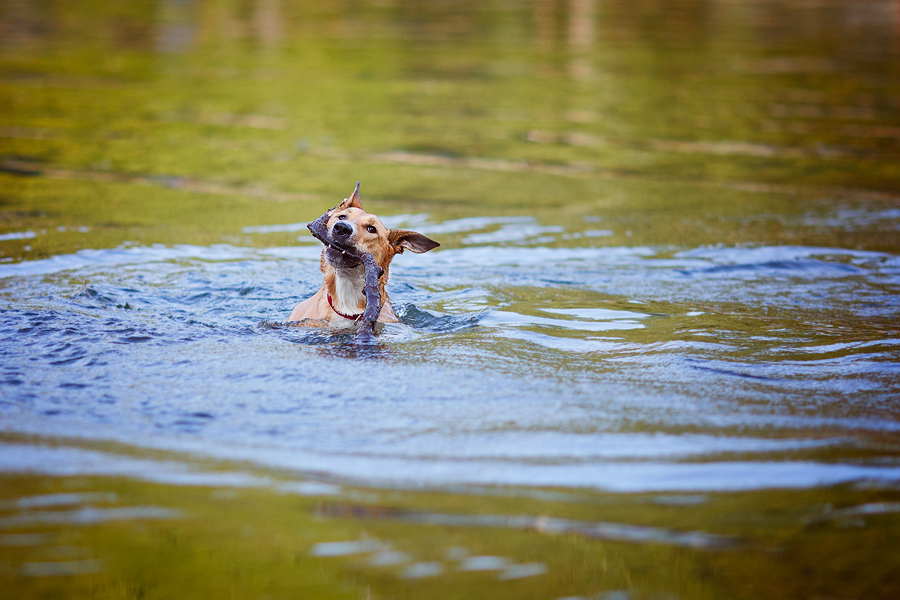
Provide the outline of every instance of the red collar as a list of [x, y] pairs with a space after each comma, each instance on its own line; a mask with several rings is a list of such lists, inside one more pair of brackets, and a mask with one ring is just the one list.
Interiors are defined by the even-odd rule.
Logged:
[[347, 315], [338, 311], [333, 302], [333, 300], [330, 294], [327, 294], [327, 299], [330, 306], [333, 311], [338, 315], [346, 319], [354, 321], [358, 321], [362, 319], [364, 313], [360, 313], [355, 315]]

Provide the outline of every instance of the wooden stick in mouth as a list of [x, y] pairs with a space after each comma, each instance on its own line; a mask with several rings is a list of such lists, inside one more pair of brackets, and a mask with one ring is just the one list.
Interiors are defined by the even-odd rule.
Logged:
[[366, 307], [360, 322], [360, 327], [355, 338], [358, 343], [370, 344], [374, 342], [375, 325], [381, 310], [382, 305], [378, 282], [384, 271], [381, 267], [377, 265], [373, 256], [369, 253], [362, 253], [356, 250], [336, 243], [329, 239], [327, 227], [327, 222], [334, 209], [330, 209], [307, 226], [313, 236], [326, 246], [337, 250], [362, 262], [365, 269], [365, 282], [364, 291], [366, 298]]

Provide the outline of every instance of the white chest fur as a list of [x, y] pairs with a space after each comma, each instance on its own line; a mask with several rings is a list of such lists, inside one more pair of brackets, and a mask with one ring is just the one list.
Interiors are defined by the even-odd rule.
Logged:
[[365, 298], [363, 290], [365, 285], [365, 269], [362, 264], [357, 267], [349, 268], [335, 269], [336, 280], [335, 278], [336, 296], [333, 300], [338, 312], [349, 315], [354, 315], [360, 312], [360, 305], [364, 303]]

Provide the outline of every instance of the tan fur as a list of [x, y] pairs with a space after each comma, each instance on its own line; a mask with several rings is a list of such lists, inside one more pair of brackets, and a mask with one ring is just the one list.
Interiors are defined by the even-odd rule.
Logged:
[[[370, 253], [384, 272], [379, 281], [379, 291], [382, 304], [378, 319], [382, 323], [398, 322], [385, 288], [389, 274], [389, 266], [393, 258], [407, 249], [418, 253], [425, 252], [440, 245], [423, 235], [415, 232], [387, 229], [376, 215], [368, 213], [361, 206], [357, 188], [351, 196], [332, 210], [327, 223], [328, 232], [331, 237], [335, 223], [342, 221], [352, 226], [354, 231], [348, 243], [359, 252]], [[365, 273], [362, 265], [355, 268], [337, 268], [330, 263], [323, 248], [320, 260], [320, 270], [323, 274], [323, 285], [313, 296], [297, 305], [289, 316], [288, 321], [310, 326], [348, 327], [354, 325], [354, 321], [338, 315], [328, 303], [327, 296], [331, 296], [337, 311], [347, 315], [361, 314], [365, 310], [366, 300], [363, 290]], [[368, 228], [375, 228], [373, 233]]]

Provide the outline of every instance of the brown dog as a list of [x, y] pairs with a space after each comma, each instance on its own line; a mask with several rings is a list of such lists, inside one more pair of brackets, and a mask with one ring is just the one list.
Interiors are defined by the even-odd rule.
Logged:
[[[406, 248], [417, 253], [426, 252], [441, 245], [421, 234], [411, 231], [387, 229], [378, 217], [363, 210], [359, 196], [359, 184], [350, 198], [346, 199], [331, 211], [327, 221], [328, 239], [346, 248], [352, 248], [361, 253], [369, 253], [383, 270], [379, 283], [381, 306], [378, 322], [398, 322], [385, 289], [388, 278], [389, 264], [395, 255], [403, 253]], [[314, 326], [347, 327], [352, 326], [360, 320], [366, 307], [365, 286], [365, 267], [359, 259], [328, 245], [323, 249], [320, 261], [320, 269], [324, 276], [323, 285], [314, 295], [296, 306], [287, 321], [302, 321], [306, 324]]]

